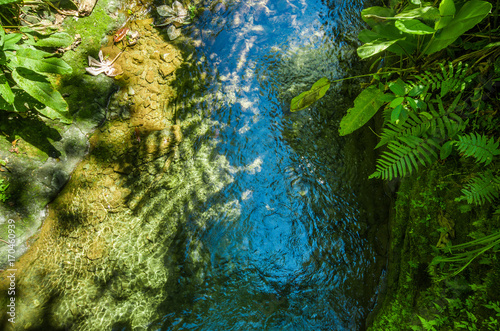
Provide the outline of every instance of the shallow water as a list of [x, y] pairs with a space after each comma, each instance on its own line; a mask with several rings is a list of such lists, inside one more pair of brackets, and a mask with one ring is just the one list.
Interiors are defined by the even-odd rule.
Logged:
[[326, 97], [309, 109], [296, 113], [289, 113], [289, 101], [323, 76], [333, 79], [355, 73], [350, 69], [356, 60], [353, 46], [360, 24], [361, 1], [263, 0], [259, 1], [229, 1], [225, 3], [207, 3], [208, 10], [183, 32], [194, 44], [192, 66], [178, 75], [184, 83], [178, 105], [178, 116], [183, 126], [184, 143], [173, 170], [179, 178], [195, 183], [183, 201], [186, 206], [176, 206], [177, 211], [165, 213], [165, 221], [174, 216], [188, 222], [186, 228], [177, 235], [176, 246], [171, 255], [177, 257], [165, 263], [175, 263], [178, 276], [169, 281], [169, 295], [160, 307], [161, 318], [150, 325], [151, 329], [174, 330], [363, 330], [364, 320], [373, 305], [383, 257], [377, 252], [374, 228], [385, 222], [385, 203], [377, 182], [367, 180], [373, 161], [370, 151], [374, 144], [364, 144], [366, 136], [339, 137], [337, 133], [339, 120], [353, 98], [349, 91], [356, 86], [332, 86]]

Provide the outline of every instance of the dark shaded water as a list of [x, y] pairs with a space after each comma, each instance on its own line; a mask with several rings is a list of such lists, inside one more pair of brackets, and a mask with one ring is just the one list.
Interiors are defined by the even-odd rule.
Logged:
[[[182, 79], [189, 82], [183, 89], [178, 115], [184, 126], [185, 141], [195, 152], [191, 155], [179, 155], [180, 163], [185, 169], [185, 180], [201, 177], [203, 185], [196, 188], [197, 196], [207, 197], [198, 201], [194, 196], [186, 207], [189, 212], [176, 217], [188, 217], [188, 228], [178, 237], [179, 275], [172, 285], [178, 289], [164, 302], [161, 320], [155, 322], [151, 327], [166, 330], [362, 330], [367, 313], [372, 307], [383, 260], [376, 246], [376, 225], [384, 223], [386, 211], [379, 183], [367, 180], [372, 164], [373, 135], [367, 139], [360, 134], [345, 138], [337, 135], [339, 121], [355, 95], [355, 86], [333, 86], [325, 98], [311, 108], [298, 113], [289, 113], [289, 101], [323, 76], [333, 79], [352, 74], [351, 66], [356, 60], [351, 41], [356, 39], [362, 1], [263, 0], [259, 1], [229, 1], [225, 3], [207, 3], [209, 8], [192, 26], [184, 30], [194, 41], [193, 65]], [[201, 163], [211, 171], [199, 169]], [[215, 167], [219, 176], [211, 176]]]

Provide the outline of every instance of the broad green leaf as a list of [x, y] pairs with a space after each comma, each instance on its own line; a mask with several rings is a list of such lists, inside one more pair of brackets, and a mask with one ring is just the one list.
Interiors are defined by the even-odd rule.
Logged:
[[377, 33], [371, 30], [365, 29], [364, 29], [358, 34], [358, 38], [361, 42], [366, 43], [368, 43], [381, 38], [381, 36]]
[[418, 35], [432, 34], [435, 32], [434, 29], [415, 19], [410, 19], [412, 20], [399, 20], [395, 22], [395, 26], [400, 30], [405, 33], [413, 34]]
[[405, 89], [406, 85], [399, 77], [398, 80], [394, 82], [391, 82], [388, 84], [389, 88], [395, 95], [402, 96], [406, 94], [406, 90]]
[[0, 109], [5, 110], [10, 112], [14, 112], [23, 113], [33, 109], [34, 108], [41, 108], [45, 107], [38, 101], [32, 97], [27, 93], [23, 90], [18, 87], [13, 87], [12, 91], [14, 95], [14, 100], [13, 104], [9, 104], [2, 98], [0, 98]]
[[41, 35], [37, 41], [27, 43], [30, 44], [40, 47], [66, 47], [72, 44], [73, 42], [73, 38], [68, 34], [64, 32], [58, 32], [45, 36]]
[[391, 9], [386, 7], [374, 6], [362, 10], [361, 12], [361, 16], [364, 21], [371, 27], [372, 27], [382, 22], [383, 22], [383, 20], [394, 16], [395, 12]]
[[400, 115], [402, 111], [405, 108], [400, 104], [394, 108], [391, 113], [391, 121], [397, 125], [400, 120]]
[[383, 41], [377, 40], [373, 42], [369, 43], [367, 43], [357, 48], [357, 53], [359, 57], [363, 59], [368, 58], [384, 51], [399, 40], [402, 40], [400, 39], [395, 39], [397, 40]]
[[22, 38], [22, 34], [16, 33], [13, 33], [5, 35], [5, 41], [4, 39], [3, 49], [6, 50], [16, 50], [20, 47], [17, 45], [16, 45]]
[[449, 141], [447, 142], [441, 146], [440, 153], [440, 159], [443, 160], [447, 158], [451, 153], [453, 144], [454, 144], [454, 141]]
[[11, 104], [14, 102], [14, 95], [12, 91], [4, 74], [0, 72], [0, 94], [4, 100]]
[[415, 9], [406, 10], [396, 15], [395, 16], [396, 19], [422, 19], [428, 21], [433, 21], [433, 22], [439, 19], [440, 18], [440, 14], [438, 9], [432, 6], [426, 6], [428, 7], [413, 8]]
[[425, 51], [426, 54], [431, 54], [441, 50], [448, 46], [464, 33], [483, 20], [488, 14], [491, 11], [492, 5], [486, 1], [472, 0], [465, 3], [455, 17], [450, 21], [446, 27], [436, 33], [435, 38], [430, 41]]
[[413, 98], [410, 97], [406, 97], [405, 99], [415, 112], [416, 111], [418, 110], [418, 106], [416, 102]]
[[68, 110], [68, 105], [59, 92], [54, 89], [48, 80], [47, 77], [31, 70], [17, 66], [12, 72], [12, 76], [18, 85], [34, 98], [43, 104], [53, 109], [59, 115], [56, 117], [51, 117], [62, 119], [67, 122], [69, 117]]
[[367, 122], [375, 115], [378, 109], [385, 103], [379, 99], [383, 93], [383, 91], [374, 86], [370, 86], [359, 94], [355, 100], [353, 108], [348, 109], [347, 114], [342, 119], [340, 123], [339, 133], [342, 136], [349, 134], [363, 126]]
[[310, 90], [303, 92], [298, 96], [294, 97], [291, 102], [291, 106], [290, 110], [293, 112], [301, 110], [310, 106], [315, 102], [324, 96], [330, 86], [330, 82], [327, 78], [323, 77], [313, 84]]
[[388, 93], [384, 93], [386, 94], [381, 95], [379, 99], [381, 100], [379, 101], [385, 102], [389, 102], [393, 101], [396, 97], [394, 94]]
[[438, 30], [443, 28], [448, 25], [448, 24], [453, 18], [455, 14], [456, 10], [453, 0], [442, 0], [439, 6], [440, 18], [440, 19], [435, 25], [435, 30]]
[[403, 33], [398, 29], [395, 26], [395, 22], [393, 21], [388, 21], [390, 22], [385, 22], [374, 27], [373, 31], [380, 35], [381, 38], [385, 38], [389, 40], [399, 39], [405, 37]]
[[12, 66], [17, 67], [24, 67], [40, 73], [71, 74], [72, 68], [65, 62], [62, 59], [54, 57], [48, 57], [53, 55], [52, 54], [38, 50], [26, 48], [22, 48], [17, 51], [15, 57], [11, 60], [13, 61]]
[[37, 109], [38, 112], [44, 116], [49, 118], [52, 119], [56, 119], [60, 120], [60, 122], [67, 124], [71, 124], [72, 120], [69, 115], [69, 112], [63, 113], [57, 111], [49, 107], [45, 107], [43, 108]]
[[415, 51], [417, 47], [417, 42], [416, 44], [417, 39], [412, 35], [407, 34], [405, 38], [396, 42], [396, 43], [388, 48], [387, 51], [389, 51], [399, 55], [413, 54]]
[[389, 107], [394, 108], [402, 104], [405, 99], [404, 97], [398, 97], [394, 99], [389, 105]]

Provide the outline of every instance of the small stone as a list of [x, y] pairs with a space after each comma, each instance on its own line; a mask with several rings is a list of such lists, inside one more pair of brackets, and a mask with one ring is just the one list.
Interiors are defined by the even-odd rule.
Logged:
[[131, 87], [133, 86], [129, 86], [128, 89], [128, 94], [132, 96], [133, 95], [135, 95], [135, 92], [133, 88]]
[[166, 65], [161, 65], [159, 69], [159, 74], [160, 72], [161, 76], [165, 78], [166, 77], [175, 71], [175, 67], [174, 66]]
[[145, 78], [148, 83], [153, 83], [154, 81], [155, 76], [153, 71], [151, 70], [150, 69], [147, 73]]
[[154, 51], [151, 55], [150, 53], [150, 59], [157, 60], [161, 59], [160, 58], [160, 55], [158, 51]]
[[143, 63], [144, 59], [144, 56], [142, 54], [138, 53], [134, 53], [132, 56], [133, 60], [137, 63]]

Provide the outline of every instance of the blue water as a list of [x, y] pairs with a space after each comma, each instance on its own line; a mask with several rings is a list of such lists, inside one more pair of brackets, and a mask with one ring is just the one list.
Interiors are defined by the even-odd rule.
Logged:
[[[332, 86], [326, 97], [309, 109], [296, 113], [289, 113], [290, 100], [323, 76], [333, 80], [354, 73], [350, 70], [356, 60], [354, 42], [361, 25], [359, 17], [362, 1], [264, 0], [248, 1], [206, 2], [207, 8], [190, 27], [183, 29], [188, 41], [178, 43], [192, 54], [191, 65], [178, 79], [187, 82], [182, 88], [178, 113], [180, 124], [197, 115], [212, 126], [206, 133], [198, 135], [196, 125], [184, 127], [184, 135], [191, 138], [195, 159], [198, 151], [209, 149], [207, 162], [231, 178], [218, 189], [207, 171], [200, 189], [211, 193], [206, 201], [190, 201], [196, 206], [180, 217], [187, 217], [188, 225], [180, 237], [178, 276], [175, 280], [176, 291], [162, 305], [161, 319], [152, 324], [153, 329], [172, 330], [362, 330], [367, 313], [372, 309], [382, 258], [375, 251], [371, 230], [385, 212], [378, 184], [367, 179], [373, 162], [367, 151], [373, 147], [360, 144], [361, 136], [339, 137], [337, 133], [339, 120], [354, 98], [347, 93], [352, 87]], [[181, 154], [179, 162], [190, 163]]]

